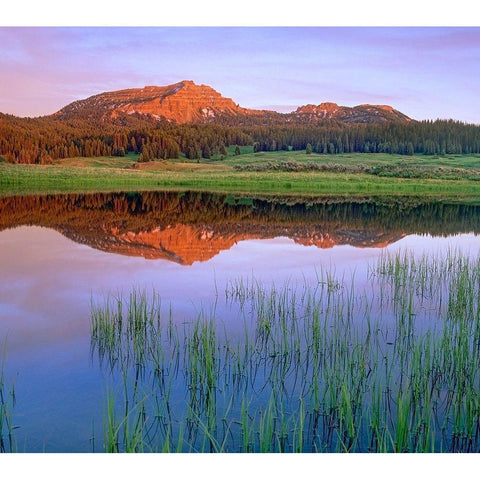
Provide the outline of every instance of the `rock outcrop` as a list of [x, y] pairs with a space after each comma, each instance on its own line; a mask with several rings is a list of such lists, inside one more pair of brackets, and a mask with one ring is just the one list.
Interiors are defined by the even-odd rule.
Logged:
[[179, 124], [190, 123], [201, 123], [214, 120], [216, 117], [244, 115], [261, 115], [262, 111], [251, 110], [240, 107], [230, 98], [226, 98], [209, 86], [203, 85], [196, 85], [193, 81], [185, 80], [169, 86], [147, 86], [143, 88], [131, 89], [102, 93], [68, 105], [53, 115], [62, 119], [70, 119], [76, 116], [106, 119], [115, 119], [122, 115], [144, 115], [156, 120], [165, 120]]
[[196, 85], [192, 80], [185, 80], [168, 86], [150, 86], [103, 93], [71, 103], [53, 115], [56, 119], [65, 120], [85, 119], [92, 120], [113, 121], [131, 116], [140, 116], [150, 121], [166, 121], [179, 124], [192, 123], [219, 123], [238, 122], [249, 124], [284, 124], [314, 122], [333, 120], [351, 123], [369, 123], [406, 122], [410, 121], [409, 117], [389, 106], [381, 105], [361, 105], [354, 107], [346, 107], [331, 103], [311, 104], [299, 107], [296, 111], [286, 114], [265, 110], [256, 110], [241, 107], [231, 99], [224, 97], [210, 86], [204, 85]]

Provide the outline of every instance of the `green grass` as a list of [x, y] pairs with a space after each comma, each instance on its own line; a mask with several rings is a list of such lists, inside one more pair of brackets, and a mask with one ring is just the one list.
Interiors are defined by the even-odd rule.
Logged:
[[263, 172], [268, 171], [276, 171], [299, 172], [299, 171], [365, 174], [378, 177], [455, 180], [465, 180], [480, 181], [480, 155], [461, 155], [444, 157], [419, 155], [413, 156], [407, 156], [380, 154], [351, 154], [331, 155], [307, 154], [300, 152], [261, 152], [243, 157], [239, 161], [229, 160], [234, 170]]
[[[376, 154], [310, 155], [300, 152], [262, 152], [229, 157], [223, 162], [184, 163], [180, 160], [142, 165], [141, 169], [132, 169], [134, 158], [120, 157], [64, 160], [61, 165], [45, 166], [0, 164], [0, 194], [76, 192], [162, 190], [183, 191], [187, 190], [245, 194], [313, 196], [382, 196], [386, 195], [419, 196], [454, 199], [480, 199], [480, 184], [475, 179], [480, 173], [478, 156], [438, 157], [407, 157]], [[325, 171], [278, 171], [270, 166], [287, 161], [300, 164], [307, 162], [327, 166]], [[413, 171], [413, 177], [421, 170], [420, 178], [402, 178], [402, 171], [390, 170], [394, 167]], [[366, 165], [371, 173], [373, 167], [380, 169], [380, 173], [373, 174], [355, 170], [359, 164]], [[443, 172], [438, 168], [451, 168], [454, 163], [460, 170], [450, 179], [450, 170]], [[239, 165], [243, 168], [262, 168], [267, 165], [263, 171], [238, 170]], [[83, 166], [75, 166], [79, 161]]]
[[450, 168], [473, 169], [480, 170], [480, 154], [462, 155], [447, 155], [443, 156], [431, 155], [416, 155], [412, 156], [378, 153], [374, 154], [364, 153], [355, 153], [330, 155], [313, 153], [308, 155], [303, 151], [279, 151], [277, 152], [261, 152], [244, 154], [240, 156], [229, 156], [225, 161], [227, 164], [232, 165], [267, 164], [269, 162], [278, 163], [292, 161], [302, 163], [332, 164], [337, 163], [348, 166], [365, 165], [426, 167], [436, 168], [439, 167]]
[[138, 160], [139, 154], [129, 153], [122, 157], [115, 156], [105, 157], [78, 157], [55, 160], [52, 165], [56, 165], [68, 167], [76, 167], [74, 166], [83, 167], [106, 168], [129, 168]]
[[[253, 154], [253, 146], [239, 146], [240, 152], [242, 156], [249, 154]], [[227, 148], [228, 156], [235, 156], [235, 151], [236, 147], [237, 146], [233, 145]]]
[[[97, 352], [109, 373], [115, 394], [107, 397], [105, 429], [105, 451], [270, 452], [476, 452], [480, 447], [480, 299], [480, 258], [472, 258], [455, 249], [442, 257], [433, 255], [415, 256], [408, 251], [386, 256], [370, 267], [368, 285], [356, 284], [351, 278], [337, 278], [329, 271], [318, 271], [316, 284], [265, 286], [253, 279], [238, 279], [225, 287], [225, 302], [243, 318], [245, 333], [232, 335], [214, 311], [175, 325], [170, 313], [165, 319], [156, 293], [133, 292], [126, 301], [116, 297], [92, 308], [92, 352]], [[106, 343], [103, 334], [112, 338]]]

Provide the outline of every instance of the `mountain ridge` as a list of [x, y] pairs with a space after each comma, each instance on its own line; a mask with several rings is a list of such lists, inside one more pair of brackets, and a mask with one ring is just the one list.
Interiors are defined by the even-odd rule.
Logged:
[[379, 105], [363, 104], [352, 107], [341, 106], [332, 102], [324, 102], [317, 105], [309, 104], [301, 106], [289, 113], [280, 113], [273, 110], [252, 109], [241, 107], [230, 98], [224, 97], [217, 91], [208, 85], [197, 85], [191, 80], [184, 80], [167, 86], [149, 86], [104, 92], [70, 103], [50, 116], [62, 120], [72, 120], [79, 119], [111, 121], [132, 115], [139, 115], [154, 122], [163, 121], [177, 124], [196, 123], [213, 123], [236, 119], [255, 120], [261, 121], [267, 119], [271, 123], [296, 123], [317, 122], [332, 120], [348, 123], [376, 123], [399, 122], [406, 123], [412, 120], [408, 116], [388, 105]]

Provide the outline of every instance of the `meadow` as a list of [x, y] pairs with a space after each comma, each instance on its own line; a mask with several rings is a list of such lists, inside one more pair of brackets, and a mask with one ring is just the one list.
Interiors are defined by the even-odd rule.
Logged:
[[480, 155], [451, 155], [443, 157], [420, 155], [410, 157], [397, 155], [375, 154], [357, 154], [323, 155], [289, 151], [253, 153], [245, 146], [241, 155], [234, 156], [231, 152], [225, 157], [214, 157], [208, 160], [191, 161], [184, 158], [143, 163], [136, 163], [137, 156], [82, 158], [65, 159], [48, 166], [0, 164], [0, 194], [112, 191], [168, 190], [179, 191], [187, 190], [247, 194], [321, 196], [385, 195], [422, 196], [448, 198], [479, 199], [478, 182], [480, 178]]

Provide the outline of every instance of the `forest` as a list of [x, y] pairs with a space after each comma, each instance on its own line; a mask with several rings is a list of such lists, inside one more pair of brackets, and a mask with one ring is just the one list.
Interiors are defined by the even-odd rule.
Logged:
[[61, 120], [54, 117], [21, 118], [0, 113], [0, 161], [25, 164], [48, 164], [58, 159], [77, 157], [123, 156], [130, 152], [139, 154], [138, 162], [146, 162], [157, 159], [174, 159], [183, 156], [192, 160], [209, 159], [213, 156], [224, 158], [227, 154], [226, 147], [233, 145], [253, 145], [254, 151], [303, 150], [323, 154], [354, 153], [386, 153], [405, 155], [423, 154], [428, 155], [463, 154], [480, 153], [480, 126], [451, 120], [413, 121], [406, 123], [364, 124], [348, 124], [336, 121], [328, 121], [282, 125], [267, 124], [249, 125], [233, 121], [229, 124], [179, 125], [166, 122], [154, 122], [140, 115], [117, 119], [113, 121]]

